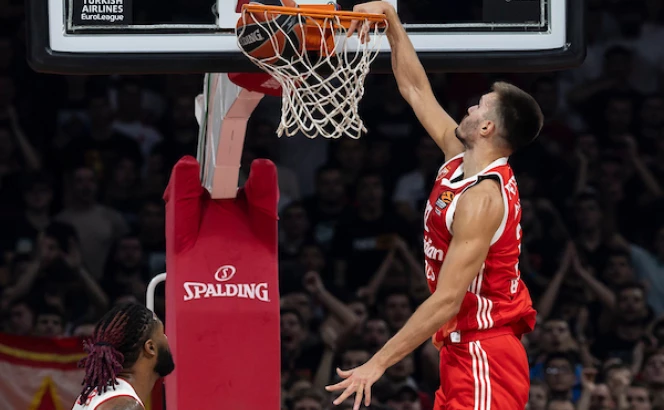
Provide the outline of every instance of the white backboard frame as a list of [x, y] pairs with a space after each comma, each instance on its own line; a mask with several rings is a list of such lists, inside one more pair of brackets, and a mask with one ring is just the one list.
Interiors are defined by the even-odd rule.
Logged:
[[[66, 34], [65, 7], [64, 0], [48, 0], [48, 28], [50, 49], [57, 53], [75, 53], [79, 54], [92, 53], [122, 54], [133, 53], [215, 53], [222, 52], [239, 53], [235, 36], [232, 31], [211, 33], [181, 34]], [[528, 51], [561, 49], [567, 46], [566, 31], [566, 21], [567, 5], [565, 0], [549, 0], [550, 7], [549, 18], [549, 30], [543, 33], [534, 31], [515, 34], [502, 32], [478, 33], [409, 33], [410, 38], [418, 52], [445, 52]], [[218, 0], [220, 18], [219, 23], [220, 29], [234, 27], [239, 16], [235, 11], [236, 0]], [[381, 53], [389, 51], [389, 43], [385, 41], [380, 44]], [[322, 0], [312, 0], [313, 3], [328, 3]], [[350, 42], [352, 48], [355, 42]]]

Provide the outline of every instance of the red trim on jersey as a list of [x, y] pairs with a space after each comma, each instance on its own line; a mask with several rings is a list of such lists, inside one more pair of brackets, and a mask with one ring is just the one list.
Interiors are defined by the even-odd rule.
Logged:
[[145, 409], [144, 405], [142, 404], [140, 400], [136, 400], [137, 399], [133, 396], [128, 394], [120, 394], [104, 399], [97, 404], [92, 410], [96, 410], [103, 404], [113, 399], [121, 397], [129, 397], [137, 401], [141, 406]]

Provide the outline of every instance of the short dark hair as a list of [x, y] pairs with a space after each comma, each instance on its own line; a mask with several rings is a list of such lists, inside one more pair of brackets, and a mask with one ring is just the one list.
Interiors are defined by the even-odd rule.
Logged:
[[539, 105], [532, 96], [519, 88], [511, 84], [503, 82], [496, 82], [490, 89], [498, 95], [497, 114], [501, 121], [505, 135], [503, 136], [513, 150], [516, 151], [526, 146], [536, 139], [542, 129], [543, 123], [543, 114]]
[[411, 307], [416, 306], [408, 290], [398, 287], [384, 287], [379, 290], [377, 297], [377, 305], [383, 306], [391, 296], [397, 295], [401, 295], [406, 297]]
[[645, 296], [647, 292], [646, 288], [642, 283], [634, 281], [630, 281], [630, 282], [624, 284], [617, 289], [616, 294], [619, 295], [623, 292], [627, 290], [639, 289]]
[[280, 317], [285, 315], [287, 314], [291, 314], [295, 316], [297, 318], [298, 322], [302, 328], [306, 328], [306, 325], [304, 319], [300, 313], [300, 312], [295, 309], [289, 308], [284, 308], [280, 310]]
[[580, 361], [578, 354], [572, 351], [568, 351], [566, 352], [554, 352], [547, 355], [544, 362], [544, 368], [548, 367], [553, 360], [563, 360], [567, 361], [570, 365], [573, 371], [576, 366]]
[[292, 399], [293, 406], [298, 402], [305, 399], [311, 399], [316, 401], [322, 404], [324, 400], [324, 396], [321, 392], [314, 388], [310, 388], [300, 393]]
[[626, 258], [629, 264], [632, 265], [632, 261], [630, 253], [628, 251], [621, 249], [614, 249], [612, 250], [611, 250], [608, 256], [609, 258], [614, 257], [621, 257]]

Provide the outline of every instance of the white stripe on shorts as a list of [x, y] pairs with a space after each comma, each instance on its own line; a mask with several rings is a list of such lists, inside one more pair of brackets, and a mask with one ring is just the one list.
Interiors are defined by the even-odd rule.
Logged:
[[486, 353], [481, 346], [480, 341], [469, 342], [469, 352], [471, 356], [474, 382], [474, 410], [491, 410], [491, 388], [488, 358]]

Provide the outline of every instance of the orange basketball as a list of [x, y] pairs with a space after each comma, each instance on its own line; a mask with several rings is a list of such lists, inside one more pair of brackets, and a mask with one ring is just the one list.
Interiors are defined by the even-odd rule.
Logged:
[[[249, 55], [266, 63], [277, 65], [284, 65], [294, 57], [300, 55], [304, 47], [303, 30], [301, 18], [295, 15], [289, 15], [273, 14], [265, 12], [245, 12], [238, 21], [236, 27], [236, 33], [240, 47]], [[252, 4], [258, 4], [291, 7], [299, 7], [293, 0], [262, 0], [249, 2]], [[285, 61], [278, 57], [282, 57]]]

